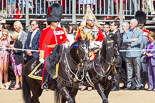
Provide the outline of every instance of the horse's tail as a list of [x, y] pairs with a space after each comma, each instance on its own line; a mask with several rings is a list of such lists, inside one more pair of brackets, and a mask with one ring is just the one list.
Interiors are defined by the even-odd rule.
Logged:
[[22, 80], [23, 84], [22, 88], [23, 96], [25, 103], [29, 103], [29, 102], [31, 99], [30, 88], [26, 79], [25, 75], [23, 73], [22, 76]]
[[62, 97], [58, 91], [59, 90], [55, 90], [54, 94], [55, 92], [54, 97], [54, 99], [55, 103], [61, 103], [61, 97]]

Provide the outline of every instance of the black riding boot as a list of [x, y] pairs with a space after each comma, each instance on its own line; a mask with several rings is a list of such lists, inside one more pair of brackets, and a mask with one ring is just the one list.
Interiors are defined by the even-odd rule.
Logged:
[[47, 89], [48, 87], [48, 83], [47, 85], [48, 79], [48, 72], [47, 71], [50, 67], [49, 57], [47, 57], [46, 60], [46, 67], [44, 72], [43, 83], [41, 88], [43, 89]]
[[48, 87], [48, 83], [47, 85], [48, 79], [48, 74], [46, 70], [45, 69], [44, 74], [43, 83], [41, 87], [43, 89], [47, 89]]

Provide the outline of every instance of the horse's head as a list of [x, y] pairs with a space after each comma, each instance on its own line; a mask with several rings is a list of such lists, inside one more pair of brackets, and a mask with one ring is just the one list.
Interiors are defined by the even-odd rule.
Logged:
[[119, 55], [119, 51], [115, 44], [114, 40], [108, 36], [107, 36], [105, 40], [103, 42], [101, 50], [101, 54], [105, 61], [112, 63], [112, 62], [116, 65], [120, 64], [120, 60], [118, 59]]
[[107, 36], [103, 42], [102, 45], [101, 50], [101, 54], [103, 61], [111, 62], [111, 61], [114, 57], [114, 41], [110, 38]]
[[70, 51], [71, 57], [75, 60], [77, 64], [81, 63], [87, 60], [88, 58], [88, 48], [89, 44], [84, 40], [78, 38], [78, 40], [71, 45], [71, 50]]

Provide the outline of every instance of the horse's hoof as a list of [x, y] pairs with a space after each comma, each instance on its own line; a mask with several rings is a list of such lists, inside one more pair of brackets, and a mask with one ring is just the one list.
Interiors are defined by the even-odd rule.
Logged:
[[108, 103], [108, 100], [106, 99], [102, 101], [104, 102], [102, 103]]
[[76, 103], [73, 101], [68, 101], [68, 103]]

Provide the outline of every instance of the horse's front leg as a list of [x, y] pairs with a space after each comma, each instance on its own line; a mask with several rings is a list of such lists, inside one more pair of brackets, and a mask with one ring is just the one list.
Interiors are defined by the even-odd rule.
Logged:
[[104, 89], [101, 85], [100, 83], [97, 83], [96, 82], [95, 87], [97, 91], [101, 97], [103, 101], [103, 103], [108, 103], [108, 100], [106, 96], [105, 97]]
[[69, 103], [75, 103], [71, 96], [70, 95], [66, 87], [61, 87], [60, 89], [60, 93], [68, 102]]

